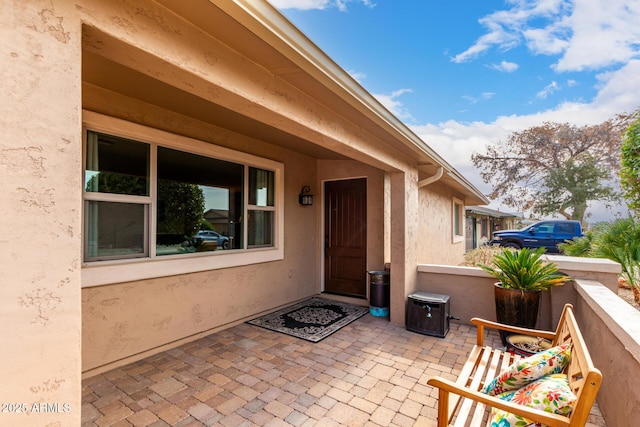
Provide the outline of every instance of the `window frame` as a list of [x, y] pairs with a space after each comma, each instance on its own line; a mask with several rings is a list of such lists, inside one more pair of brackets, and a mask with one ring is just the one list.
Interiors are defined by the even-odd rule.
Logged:
[[[82, 187], [83, 200], [82, 209], [83, 232], [82, 287], [88, 287], [181, 274], [185, 274], [216, 269], [235, 267], [284, 259], [284, 167], [283, 163], [230, 149], [199, 140], [179, 135], [86, 110], [83, 110]], [[248, 248], [247, 243], [247, 221], [244, 221], [243, 248], [231, 250], [156, 256], [157, 202], [157, 147], [165, 147], [213, 158], [243, 164], [245, 171], [243, 206], [245, 214], [256, 206], [249, 205], [247, 176], [249, 167], [274, 171], [275, 205], [266, 209], [274, 212], [273, 229], [273, 245]], [[150, 187], [149, 196], [135, 196], [88, 192], [84, 189], [86, 161], [86, 140], [87, 130], [103, 133], [149, 144], [151, 148], [150, 163]], [[146, 255], [142, 257], [86, 261], [85, 256], [88, 246], [88, 234], [87, 208], [89, 200], [127, 202], [145, 204], [147, 212], [147, 223], [145, 234]]]
[[[457, 243], [464, 242], [465, 236], [465, 222], [464, 224], [465, 213], [464, 202], [460, 199], [456, 197], [452, 197], [452, 205], [451, 203], [452, 210], [451, 214], [452, 220], [452, 242]], [[456, 224], [458, 224], [459, 228], [458, 233], [456, 229]], [[460, 207], [456, 213], [456, 206]]]

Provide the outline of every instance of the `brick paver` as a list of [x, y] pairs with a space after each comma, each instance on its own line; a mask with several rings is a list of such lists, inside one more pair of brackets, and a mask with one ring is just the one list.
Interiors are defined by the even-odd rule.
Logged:
[[[339, 426], [343, 425], [364, 426], [435, 426], [437, 392], [425, 383], [432, 374], [454, 379], [475, 340], [475, 327], [453, 324], [446, 338], [437, 338], [410, 332], [384, 319], [366, 315], [316, 344], [246, 324], [242, 324], [142, 360], [84, 380], [82, 395], [82, 426], [194, 426], [211, 425], [234, 426]], [[587, 427], [604, 427], [604, 422], [596, 405], [592, 413]], [[487, 344], [500, 341], [496, 335], [489, 338]]]

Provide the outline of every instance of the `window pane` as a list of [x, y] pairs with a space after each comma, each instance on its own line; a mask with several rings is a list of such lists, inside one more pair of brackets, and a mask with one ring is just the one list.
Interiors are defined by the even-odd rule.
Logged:
[[150, 145], [90, 131], [87, 131], [87, 140], [85, 182], [85, 191], [94, 192], [149, 196], [149, 169]]
[[249, 215], [248, 228], [248, 247], [267, 246], [273, 246], [273, 224], [274, 212], [270, 211], [264, 211], [250, 210], [248, 214]]
[[266, 170], [249, 167], [249, 204], [256, 206], [274, 206], [274, 172]]
[[463, 235], [462, 230], [462, 205], [458, 203], [454, 203], [454, 235], [459, 236]]
[[[241, 248], [242, 240], [241, 222], [243, 205], [242, 192], [244, 184], [244, 169], [243, 165], [161, 147], [158, 147], [157, 247], [156, 254], [161, 255]], [[221, 237], [209, 240], [200, 230], [213, 230]]]
[[122, 258], [143, 256], [147, 254], [144, 246], [145, 236], [145, 216], [146, 206], [141, 204], [88, 201], [87, 232], [88, 242], [87, 255], [88, 259], [107, 259], [113, 257]]

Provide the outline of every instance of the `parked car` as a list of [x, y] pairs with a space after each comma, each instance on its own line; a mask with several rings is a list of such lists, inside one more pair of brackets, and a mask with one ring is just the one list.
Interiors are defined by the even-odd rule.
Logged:
[[531, 225], [520, 230], [505, 230], [494, 232], [493, 238], [488, 244], [496, 244], [505, 247], [520, 249], [524, 247], [531, 248], [538, 248], [543, 247], [549, 252], [559, 252], [558, 244], [563, 243], [572, 239], [583, 235], [580, 222], [571, 220], [546, 220]]
[[229, 238], [211, 230], [201, 230], [194, 235], [194, 239], [199, 240], [206, 244], [215, 243], [217, 248], [229, 249], [230, 245], [230, 241]]

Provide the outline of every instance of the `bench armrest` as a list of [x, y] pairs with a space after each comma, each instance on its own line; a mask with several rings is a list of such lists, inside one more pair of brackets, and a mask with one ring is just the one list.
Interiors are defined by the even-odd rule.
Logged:
[[477, 345], [484, 346], [484, 328], [502, 330], [519, 334], [545, 338], [553, 341], [556, 336], [556, 332], [541, 330], [531, 329], [513, 326], [478, 318], [472, 318], [470, 323], [477, 326]]
[[514, 403], [498, 399], [497, 397], [491, 396], [459, 385], [454, 382], [441, 377], [432, 377], [426, 382], [430, 385], [439, 388], [438, 407], [438, 426], [448, 426], [450, 414], [449, 413], [449, 393], [455, 394], [495, 408], [501, 409], [513, 414], [519, 415], [531, 420], [539, 422], [550, 427], [564, 427], [569, 426], [569, 419], [563, 416], [531, 408]]

